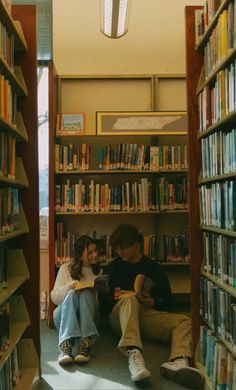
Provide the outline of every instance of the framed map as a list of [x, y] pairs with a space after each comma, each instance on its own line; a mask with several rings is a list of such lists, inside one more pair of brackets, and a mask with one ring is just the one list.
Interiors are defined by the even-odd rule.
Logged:
[[96, 114], [96, 129], [97, 135], [150, 135], [154, 134], [167, 135], [187, 135], [187, 113], [184, 111], [131, 111], [119, 111], [115, 112], [103, 111], [98, 111]]

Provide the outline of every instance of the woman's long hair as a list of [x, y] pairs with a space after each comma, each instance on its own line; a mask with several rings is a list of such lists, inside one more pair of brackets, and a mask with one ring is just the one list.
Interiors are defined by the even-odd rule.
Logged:
[[[97, 241], [92, 238], [88, 236], [84, 235], [82, 235], [75, 241], [74, 250], [75, 255], [73, 260], [69, 266], [69, 269], [72, 279], [77, 280], [81, 278], [82, 261], [81, 258], [84, 251], [86, 249], [88, 250], [90, 245], [94, 243], [97, 247]], [[90, 265], [95, 275], [98, 275], [100, 271], [100, 267], [98, 263]]]

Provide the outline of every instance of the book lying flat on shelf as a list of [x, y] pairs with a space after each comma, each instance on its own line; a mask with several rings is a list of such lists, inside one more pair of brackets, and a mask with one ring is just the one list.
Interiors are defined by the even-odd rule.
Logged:
[[93, 288], [107, 287], [108, 283], [108, 275], [99, 275], [93, 280], [95, 281], [88, 282], [76, 281], [75, 291], [76, 290], [80, 290], [84, 289]]
[[114, 298], [119, 299], [130, 296], [144, 297], [145, 295], [150, 293], [150, 292], [153, 287], [154, 283], [151, 279], [146, 276], [142, 274], [140, 274], [136, 276], [134, 284], [134, 290], [130, 291], [126, 290], [123, 290], [117, 287], [115, 289]]

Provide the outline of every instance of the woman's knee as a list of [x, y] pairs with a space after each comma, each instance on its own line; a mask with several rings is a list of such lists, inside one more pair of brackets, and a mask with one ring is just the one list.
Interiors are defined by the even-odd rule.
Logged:
[[79, 292], [80, 298], [81, 300], [88, 301], [94, 301], [95, 303], [95, 296], [92, 290], [88, 289], [84, 289]]
[[78, 299], [78, 294], [76, 290], [72, 289], [70, 289], [66, 294], [64, 297], [63, 302], [62, 301], [63, 305], [66, 301], [67, 302], [71, 300], [75, 300]]

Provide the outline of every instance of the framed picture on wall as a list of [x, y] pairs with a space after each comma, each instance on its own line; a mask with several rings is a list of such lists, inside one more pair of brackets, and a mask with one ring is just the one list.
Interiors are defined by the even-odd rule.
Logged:
[[120, 111], [112, 112], [108, 111], [96, 111], [96, 133], [101, 136], [106, 135], [153, 135], [157, 134], [164, 135], [187, 135], [187, 113], [183, 111]]
[[65, 135], [66, 136], [77, 136], [84, 135], [85, 131], [85, 113], [83, 112], [67, 112], [65, 113], [60, 113], [58, 116], [58, 127], [57, 125], [58, 131], [58, 135], [61, 136]]

